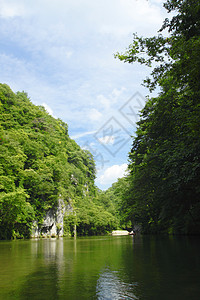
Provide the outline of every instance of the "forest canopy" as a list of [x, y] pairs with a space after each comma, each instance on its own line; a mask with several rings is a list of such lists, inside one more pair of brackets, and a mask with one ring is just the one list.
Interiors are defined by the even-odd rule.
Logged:
[[76, 225], [78, 234], [96, 234], [109, 232], [117, 226], [117, 220], [113, 213], [109, 212], [102, 203], [99, 202], [99, 193], [94, 183], [96, 174], [95, 163], [92, 155], [89, 151], [81, 149], [68, 135], [68, 125], [61, 120], [53, 118], [42, 106], [35, 106], [30, 100], [25, 92], [17, 92], [16, 94], [5, 84], [0, 84], [0, 239], [7, 239], [17, 237], [30, 237], [33, 221], [37, 221], [39, 225], [42, 224], [44, 216], [49, 209], [55, 209], [58, 204], [58, 199], [61, 197], [66, 205], [70, 205], [76, 218], [69, 215], [65, 217], [65, 228], [71, 235], [73, 226]]
[[[200, 2], [196, 0], [169, 0], [163, 4], [168, 13], [173, 12], [172, 18], [165, 19], [158, 35], [149, 38], [139, 37], [134, 33], [133, 42], [124, 53], [117, 53], [115, 57], [126, 63], [140, 63], [153, 68], [149, 78], [144, 79], [144, 85], [148, 87], [151, 93], [158, 85], [160, 91], [157, 97], [148, 97], [146, 104], [141, 113], [140, 120], [137, 124], [137, 129], [129, 156], [129, 165], [130, 175], [127, 177], [121, 204], [122, 214], [135, 225], [137, 224], [141, 227], [143, 232], [158, 232], [200, 234], [200, 108]], [[163, 34], [166, 30], [168, 34]]]

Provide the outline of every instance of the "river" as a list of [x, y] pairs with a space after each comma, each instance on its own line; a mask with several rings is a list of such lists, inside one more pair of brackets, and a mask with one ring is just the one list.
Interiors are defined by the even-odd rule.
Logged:
[[42, 299], [75, 299], [79, 300], [88, 299], [116, 299], [169, 300], [200, 299], [200, 237], [184, 237], [142, 236], [138, 235], [134, 237], [128, 236], [114, 237], [110, 236], [94, 237], [88, 237], [73, 239], [64, 238], [55, 239], [0, 241], [0, 299]]

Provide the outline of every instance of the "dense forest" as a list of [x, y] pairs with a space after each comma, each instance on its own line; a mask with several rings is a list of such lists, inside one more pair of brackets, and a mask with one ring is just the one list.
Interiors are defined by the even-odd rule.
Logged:
[[129, 154], [129, 175], [125, 178], [118, 181], [115, 191], [121, 198], [121, 212], [125, 220], [130, 221], [135, 225], [139, 225], [142, 231], [146, 233], [155, 233], [162, 232], [184, 234], [200, 234], [200, 54], [200, 0], [168, 0], [164, 5], [168, 13], [172, 13], [171, 19], [166, 18], [158, 34], [150, 38], [138, 37], [135, 33], [133, 41], [125, 53], [116, 53], [116, 57], [126, 63], [140, 63], [153, 68], [150, 77], [144, 80], [144, 85], [148, 87], [150, 92], [159, 87], [158, 97], [148, 97], [146, 104], [141, 113], [140, 120], [137, 124], [137, 130], [133, 140], [132, 148]]
[[0, 239], [5, 239], [27, 237], [31, 235], [32, 224], [34, 220], [41, 224], [46, 213], [49, 209], [53, 209], [57, 207], [59, 197], [62, 198], [65, 204], [71, 206], [71, 213], [66, 215], [65, 222], [65, 230], [66, 234], [72, 234], [74, 224], [77, 229], [77, 234], [81, 235], [88, 234], [100, 234], [108, 232], [117, 227], [118, 221], [115, 215], [115, 209], [110, 201], [105, 202], [101, 201], [102, 198], [101, 193], [94, 184], [95, 174], [95, 164], [92, 156], [89, 151], [81, 149], [74, 140], [69, 138], [67, 124], [60, 120], [54, 118], [41, 106], [37, 106], [33, 105], [25, 92], [17, 92], [16, 94], [5, 84], [0, 84]]

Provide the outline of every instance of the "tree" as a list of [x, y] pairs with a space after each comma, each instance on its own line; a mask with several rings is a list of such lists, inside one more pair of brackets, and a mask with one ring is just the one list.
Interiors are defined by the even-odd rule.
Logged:
[[[157, 97], [149, 99], [141, 113], [141, 118], [138, 124], [136, 135], [129, 157], [130, 159], [129, 168], [131, 172], [131, 179], [132, 199], [130, 205], [134, 219], [142, 225], [144, 231], [164, 231], [184, 233], [200, 233], [200, 204], [199, 200], [200, 186], [199, 178], [200, 172], [200, 132], [198, 124], [200, 123], [200, 60], [199, 56], [200, 48], [200, 5], [198, 0], [168, 0], [164, 5], [168, 12], [176, 12], [171, 20], [166, 19], [158, 35], [151, 38], [142, 38], [135, 35], [133, 43], [124, 54], [117, 53], [116, 57], [125, 62], [131, 63], [136, 62], [150, 66], [152, 62], [157, 64], [151, 73], [151, 77], [143, 80], [151, 92], [158, 84], [161, 90]], [[168, 29], [168, 37], [164, 37], [161, 33]]]
[[11, 89], [5, 84], [0, 84], [0, 202], [0, 239], [29, 237], [33, 221], [37, 221], [39, 225], [43, 223], [43, 219], [49, 209], [54, 212], [57, 209], [58, 199], [62, 198], [66, 206], [71, 208], [72, 213], [67, 215], [65, 219], [66, 231], [72, 231], [73, 225], [77, 225], [77, 231], [81, 234], [87, 234], [104, 233], [111, 230], [116, 223], [116, 219], [113, 213], [99, 201], [96, 200], [97, 189], [94, 184], [95, 174], [95, 163], [92, 154], [88, 151], [82, 149], [76, 142], [69, 138], [67, 124], [59, 119], [55, 119], [47, 113], [44, 107], [33, 105], [25, 92], [21, 92], [13, 93]]
[[16, 237], [20, 238], [21, 237], [29, 237], [31, 229], [31, 225], [34, 218], [34, 211], [30, 204], [25, 200], [29, 197], [24, 190], [19, 188], [12, 192], [6, 193], [1, 193], [0, 198], [0, 234], [1, 238], [6, 239]]

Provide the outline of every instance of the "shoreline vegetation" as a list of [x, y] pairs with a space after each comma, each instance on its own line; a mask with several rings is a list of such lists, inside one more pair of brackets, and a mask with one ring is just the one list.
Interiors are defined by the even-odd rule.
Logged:
[[[103, 197], [104, 193], [95, 186], [94, 181], [96, 172], [94, 159], [89, 151], [81, 149], [74, 140], [69, 138], [67, 124], [60, 120], [54, 118], [46, 112], [45, 107], [33, 105], [25, 92], [13, 93], [7, 84], [0, 84], [0, 239], [27, 238], [31, 236], [34, 222], [42, 235], [47, 235], [54, 225], [54, 236], [62, 231], [63, 235], [73, 236], [75, 227], [78, 235], [94, 235], [110, 232], [120, 225], [115, 215], [116, 209], [109, 198]], [[61, 222], [57, 216], [59, 201], [61, 202], [60, 211], [63, 217]]]
[[122, 201], [121, 206], [124, 219], [140, 226], [143, 233], [193, 234], [200, 235], [200, 126], [200, 55], [200, 6], [198, 0], [167, 0], [163, 5], [169, 15], [164, 21], [157, 35], [148, 38], [140, 37], [134, 34], [132, 43], [124, 53], [116, 53], [115, 57], [126, 63], [139, 63], [151, 68], [151, 75], [142, 82], [148, 88], [150, 93], [159, 87], [158, 97], [148, 97], [145, 105], [140, 114], [140, 118], [129, 155], [129, 174], [125, 179], [120, 179], [118, 185], [123, 187], [123, 191], [118, 189]]

